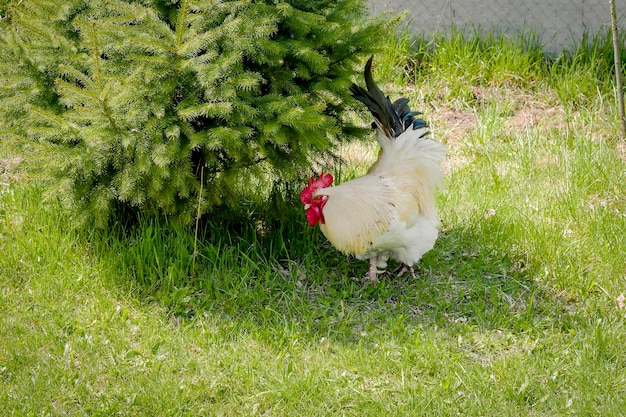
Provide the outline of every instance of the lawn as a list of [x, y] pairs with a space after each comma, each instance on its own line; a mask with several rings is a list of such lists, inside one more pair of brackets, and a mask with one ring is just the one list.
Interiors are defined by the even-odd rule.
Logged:
[[[266, 216], [252, 202], [244, 219], [219, 213], [203, 222], [196, 241], [194, 227], [184, 229], [161, 218], [141, 218], [137, 224], [103, 230], [76, 229], [69, 214], [47, 195], [37, 169], [38, 146], [30, 142], [0, 143], [0, 414], [8, 416], [88, 415], [165, 416], [454, 416], [619, 416], [626, 411], [626, 146], [620, 134], [611, 73], [611, 45], [601, 39], [589, 39], [574, 53], [548, 58], [532, 39], [469, 38], [455, 34], [428, 42], [399, 37], [375, 61], [375, 76], [393, 98], [408, 95], [414, 108], [423, 110], [437, 138], [449, 146], [444, 190], [437, 198], [443, 223], [441, 238], [416, 268], [416, 278], [385, 273], [377, 283], [364, 283], [367, 264], [338, 254], [318, 231], [308, 226], [298, 201], [286, 216]], [[340, 150], [346, 160], [333, 171], [341, 181], [364, 172], [377, 151], [371, 137]]]

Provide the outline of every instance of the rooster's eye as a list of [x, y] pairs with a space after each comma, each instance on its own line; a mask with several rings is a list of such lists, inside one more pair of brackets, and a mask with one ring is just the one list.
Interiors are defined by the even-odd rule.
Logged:
[[313, 202], [317, 203], [321, 203], [326, 201], [328, 198], [328, 196], [326, 195], [315, 195], [313, 198]]

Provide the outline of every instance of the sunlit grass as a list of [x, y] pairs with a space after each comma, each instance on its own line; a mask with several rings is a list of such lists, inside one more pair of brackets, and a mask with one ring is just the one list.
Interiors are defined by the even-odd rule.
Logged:
[[[457, 34], [427, 44], [404, 37], [390, 44], [393, 50], [375, 59], [376, 79], [387, 80], [392, 98], [406, 94], [432, 125], [435, 136], [449, 146], [445, 190], [438, 198], [443, 225], [440, 239], [418, 266], [418, 279], [384, 274], [376, 285], [362, 283], [367, 264], [338, 254], [317, 230], [307, 226], [298, 200], [261, 208], [252, 200], [238, 213], [217, 213], [201, 221], [198, 242], [193, 229], [182, 228], [163, 218], [141, 218], [98, 231], [75, 230], [71, 219], [55, 200], [45, 200], [28, 145], [0, 143], [0, 415], [141, 415], [401, 416], [496, 415], [501, 416], [620, 415], [626, 406], [626, 336], [624, 294], [626, 290], [626, 165], [620, 152], [611, 78], [600, 74], [613, 57], [599, 39], [567, 57], [545, 59], [532, 40], [470, 39]], [[375, 157], [375, 145], [349, 145], [338, 151], [348, 160], [333, 171], [340, 181], [360, 174]]]

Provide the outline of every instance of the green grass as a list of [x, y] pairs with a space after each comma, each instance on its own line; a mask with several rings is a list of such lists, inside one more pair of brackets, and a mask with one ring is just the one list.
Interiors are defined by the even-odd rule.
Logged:
[[[620, 142], [610, 74], [601, 73], [613, 59], [606, 43], [596, 38], [575, 53], [546, 60], [533, 42], [485, 37], [481, 42], [455, 34], [426, 45], [403, 37], [375, 61], [379, 75], [391, 81], [392, 96], [409, 95], [415, 108], [422, 108], [435, 133], [449, 148], [445, 192], [438, 197], [444, 224], [438, 245], [419, 263], [417, 280], [385, 274], [377, 284], [361, 283], [367, 264], [338, 255], [318, 231], [307, 226], [298, 201], [292, 210], [274, 211], [249, 205], [250, 221], [220, 214], [203, 222], [198, 243], [193, 232], [160, 219], [141, 218], [135, 225], [98, 231], [76, 230], [58, 202], [47, 200], [36, 176], [36, 148], [27, 143], [0, 145], [0, 415], [266, 416], [454, 416], [622, 415], [626, 406], [626, 312], [621, 295], [626, 293], [626, 166]], [[344, 149], [350, 160], [371, 159], [372, 145]], [[366, 167], [336, 167], [343, 177], [355, 176]], [[16, 155], [25, 161], [15, 169]]]

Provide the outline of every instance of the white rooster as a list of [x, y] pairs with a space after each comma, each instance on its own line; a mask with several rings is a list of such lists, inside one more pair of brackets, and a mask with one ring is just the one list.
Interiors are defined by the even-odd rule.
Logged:
[[399, 99], [392, 103], [382, 92], [373, 80], [371, 72], [372, 57], [365, 66], [365, 78], [367, 90], [353, 83], [350, 89], [354, 97], [368, 107], [375, 119], [376, 138], [381, 148], [377, 160], [365, 175], [333, 187], [333, 175], [323, 173], [317, 178], [313, 177], [301, 194], [301, 200], [305, 207], [307, 220], [311, 226], [319, 225], [326, 238], [342, 253], [351, 254], [360, 259], [369, 259], [370, 263], [367, 277], [373, 281], [377, 279], [378, 268], [385, 269], [390, 258], [402, 263], [400, 275], [407, 271], [413, 272], [413, 265], [418, 262], [425, 253], [432, 249], [437, 238], [440, 223], [435, 204], [435, 192], [442, 186], [443, 174], [441, 163], [445, 160], [446, 146], [428, 137], [430, 132], [425, 121], [414, 117], [420, 113], [411, 111], [406, 98]]

